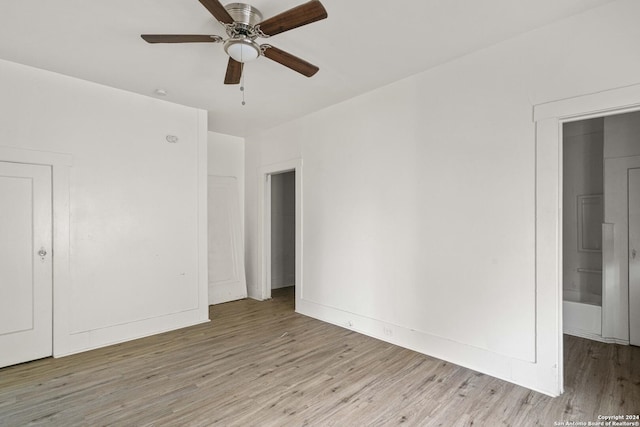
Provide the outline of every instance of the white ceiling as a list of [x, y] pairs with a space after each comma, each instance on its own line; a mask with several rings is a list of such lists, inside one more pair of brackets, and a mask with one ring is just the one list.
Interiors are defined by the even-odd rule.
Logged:
[[[151, 96], [160, 88], [167, 91], [165, 100], [209, 110], [209, 130], [233, 135], [244, 136], [269, 128], [435, 66], [441, 63], [613, 0], [409, 0], [402, 2], [387, 0], [322, 0], [329, 15], [327, 19], [269, 38], [269, 43], [319, 66], [321, 70], [310, 80], [264, 57], [245, 65], [246, 106], [241, 106], [242, 96], [239, 87], [223, 85], [227, 59], [221, 44], [147, 44], [138, 36], [143, 33], [182, 34], [225, 34], [223, 29], [197, 0], [1, 0], [0, 5], [0, 58]], [[251, 0], [266, 19], [307, 0]]]

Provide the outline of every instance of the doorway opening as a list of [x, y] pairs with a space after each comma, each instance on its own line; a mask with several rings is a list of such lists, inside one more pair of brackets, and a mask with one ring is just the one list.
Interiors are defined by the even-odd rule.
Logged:
[[563, 123], [562, 153], [563, 175], [562, 237], [563, 333], [609, 343], [640, 345], [640, 258], [636, 254], [640, 247], [640, 205], [640, 111]]
[[295, 293], [295, 234], [296, 230], [295, 219], [296, 204], [295, 199], [295, 171], [271, 174], [271, 187], [270, 196], [271, 200], [270, 219], [270, 243], [271, 249], [270, 272], [270, 287], [273, 293], [291, 296]]
[[[533, 117], [536, 127], [535, 183], [536, 187], [535, 208], [536, 343], [536, 365], [552, 371], [553, 375], [543, 382], [550, 395], [557, 396], [564, 392], [564, 326], [563, 245], [569, 243], [563, 242], [563, 153], [563, 126], [567, 123], [596, 118], [604, 118], [604, 134], [606, 139], [608, 125], [630, 113], [640, 112], [640, 85], [633, 85], [545, 103], [534, 106]], [[606, 338], [608, 343], [629, 344], [629, 332], [630, 326], [629, 307], [639, 305], [630, 301], [629, 273], [629, 254], [633, 254], [629, 247], [629, 169], [634, 169], [632, 158], [640, 160], [639, 128], [634, 139], [630, 137], [627, 147], [638, 150], [637, 154], [622, 155], [610, 150], [611, 146], [604, 142], [603, 155], [608, 157], [604, 160], [603, 199], [605, 207], [602, 229], [602, 265], [601, 338]], [[624, 215], [627, 220], [612, 220], [607, 209], [614, 194], [625, 197], [627, 205], [617, 208], [616, 215]], [[618, 173], [612, 174], [611, 162], [617, 162], [620, 167], [627, 167], [622, 174]], [[589, 216], [595, 210], [593, 206], [585, 206], [585, 216], [582, 220], [593, 221]], [[587, 249], [593, 244], [586, 235]], [[586, 204], [595, 201], [583, 198], [582, 202]], [[632, 272], [632, 282], [636, 281], [637, 273]]]
[[604, 219], [604, 117], [563, 123], [562, 159], [563, 163], [562, 206], [562, 232], [563, 332], [567, 334], [595, 340], [602, 340], [602, 267], [603, 251], [602, 226]]
[[294, 160], [264, 167], [261, 174], [261, 204], [262, 208], [261, 223], [261, 237], [262, 241], [259, 247], [261, 251], [261, 279], [262, 301], [277, 296], [287, 297], [292, 302], [294, 311], [302, 296], [302, 186], [301, 177], [302, 164], [301, 160]]

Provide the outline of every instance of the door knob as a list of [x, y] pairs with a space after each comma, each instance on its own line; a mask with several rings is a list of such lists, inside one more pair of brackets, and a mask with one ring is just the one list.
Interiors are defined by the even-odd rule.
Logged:
[[47, 252], [45, 248], [43, 246], [38, 252], [37, 254], [40, 256], [42, 261], [44, 261], [44, 259], [47, 254]]
[[632, 259], [635, 259], [637, 254], [636, 250], [634, 249], [632, 249], [631, 252]]

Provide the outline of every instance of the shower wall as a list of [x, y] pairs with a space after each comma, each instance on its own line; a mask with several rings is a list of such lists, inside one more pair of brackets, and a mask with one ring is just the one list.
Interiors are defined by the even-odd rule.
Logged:
[[565, 301], [571, 301], [597, 305], [601, 305], [602, 297], [602, 233], [601, 225], [603, 221], [603, 168], [604, 118], [598, 118], [564, 124], [563, 132], [563, 194], [563, 277]]

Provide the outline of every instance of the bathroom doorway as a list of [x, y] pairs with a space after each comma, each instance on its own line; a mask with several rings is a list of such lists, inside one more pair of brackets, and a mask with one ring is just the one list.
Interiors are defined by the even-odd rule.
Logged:
[[562, 152], [563, 180], [562, 274], [563, 282], [563, 333], [610, 343], [640, 345], [640, 226], [640, 112], [626, 113], [564, 123]]
[[563, 252], [563, 325], [564, 333], [591, 339], [600, 340], [602, 336], [602, 225], [604, 221], [604, 117], [563, 123], [563, 179], [562, 226]]

